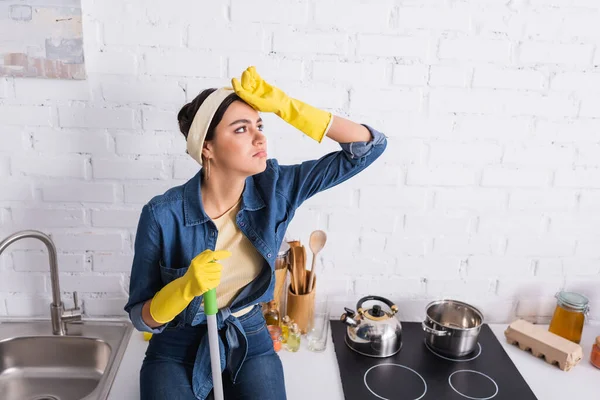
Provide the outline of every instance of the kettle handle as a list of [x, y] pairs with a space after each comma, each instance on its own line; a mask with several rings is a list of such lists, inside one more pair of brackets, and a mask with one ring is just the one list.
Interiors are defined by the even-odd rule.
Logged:
[[362, 314], [363, 310], [362, 311], [362, 306], [364, 302], [373, 300], [381, 302], [385, 304], [389, 307], [392, 312], [392, 316], [398, 312], [398, 307], [391, 301], [383, 297], [379, 296], [370, 295], [362, 298], [357, 302], [357, 306], [356, 306], [358, 314]]

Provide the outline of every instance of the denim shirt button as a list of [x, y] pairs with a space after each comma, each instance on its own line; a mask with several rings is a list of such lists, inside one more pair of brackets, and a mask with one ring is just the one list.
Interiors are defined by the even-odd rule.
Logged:
[[272, 256], [271, 252], [270, 254], [269, 252], [267, 255], [268, 258], [271, 258]]
[[240, 222], [240, 226], [243, 227], [245, 226], [245, 223], [244, 222]]

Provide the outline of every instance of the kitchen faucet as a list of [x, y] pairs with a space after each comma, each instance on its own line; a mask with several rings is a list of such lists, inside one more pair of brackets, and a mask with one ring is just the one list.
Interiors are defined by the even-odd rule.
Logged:
[[30, 238], [38, 239], [46, 245], [49, 255], [50, 271], [52, 290], [52, 302], [50, 306], [53, 335], [66, 335], [66, 323], [68, 322], [81, 320], [81, 310], [78, 305], [77, 291], [73, 293], [74, 304], [74, 308], [70, 309], [65, 309], [61, 299], [58, 270], [57, 254], [55, 245], [50, 237], [41, 232], [33, 230], [24, 230], [15, 233], [4, 239], [0, 244], [0, 254], [11, 244], [21, 239]]

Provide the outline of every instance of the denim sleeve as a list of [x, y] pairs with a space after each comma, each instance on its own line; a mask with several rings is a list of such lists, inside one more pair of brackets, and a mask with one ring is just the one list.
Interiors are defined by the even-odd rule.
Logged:
[[292, 208], [297, 208], [307, 199], [320, 192], [335, 186], [349, 179], [368, 167], [383, 153], [387, 146], [387, 139], [385, 135], [364, 124], [371, 134], [372, 138], [369, 142], [357, 142], [340, 144], [342, 150], [330, 153], [316, 160], [305, 161], [300, 164], [292, 165], [273, 165], [279, 172], [278, 191], [287, 198]]
[[162, 287], [159, 265], [161, 256], [160, 235], [157, 222], [149, 205], [145, 205], [142, 210], [137, 230], [134, 248], [134, 255], [129, 288], [129, 298], [127, 303], [124, 308], [135, 328], [140, 331], [159, 333], [167, 326], [163, 325], [157, 328], [151, 328], [142, 320], [142, 308], [145, 301], [152, 298]]

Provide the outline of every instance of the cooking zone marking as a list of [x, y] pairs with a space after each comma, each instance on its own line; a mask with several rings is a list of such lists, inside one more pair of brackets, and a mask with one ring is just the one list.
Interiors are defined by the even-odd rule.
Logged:
[[478, 348], [477, 352], [473, 357], [466, 359], [455, 359], [444, 356], [438, 353], [430, 347], [430, 346], [425, 340], [424, 342], [429, 351], [436, 355], [437, 356], [446, 360], [457, 362], [466, 362], [471, 361], [475, 359], [480, 356], [482, 349], [480, 343], [476, 343], [478, 344]]
[[[453, 372], [449, 377], [448, 380], [449, 385], [455, 392], [464, 397], [469, 399], [476, 400], [488, 400], [494, 398], [498, 393], [498, 386], [492, 378], [485, 374], [477, 371], [471, 370], [461, 370]], [[495, 393], [488, 397], [474, 397], [468, 396], [458, 391], [453, 385], [451, 380], [454, 375], [458, 373], [463, 373], [465, 372], [469, 372], [473, 373], [478, 374], [490, 380], [494, 385], [495, 389]]]
[[400, 367], [410, 371], [417, 375], [420, 378], [424, 385], [424, 390], [421, 396], [414, 399], [415, 400], [419, 400], [423, 398], [427, 392], [427, 384], [423, 377], [419, 373], [412, 369], [403, 365], [391, 363], [386, 363], [382, 364], [376, 365], [367, 370], [364, 375], [364, 381], [365, 385], [370, 392], [375, 396], [381, 399], [386, 400], [391, 400], [381, 396], [375, 393], [369, 386], [367, 382], [367, 376], [371, 370], [375, 369], [375, 368], [388, 365]]

